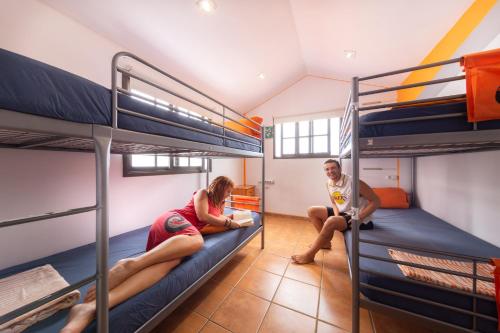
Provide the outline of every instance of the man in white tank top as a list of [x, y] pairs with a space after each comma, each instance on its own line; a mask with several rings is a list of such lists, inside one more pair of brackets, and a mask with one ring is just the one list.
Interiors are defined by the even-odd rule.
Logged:
[[[308, 215], [311, 222], [319, 233], [309, 250], [304, 253], [291, 256], [293, 261], [298, 264], [304, 264], [314, 261], [315, 254], [321, 249], [331, 249], [331, 240], [334, 234], [335, 230], [343, 232], [351, 227], [352, 205], [352, 180], [350, 176], [342, 173], [339, 162], [330, 158], [324, 164], [325, 173], [328, 178], [327, 189], [332, 203], [332, 207], [320, 206], [313, 206], [308, 208]], [[359, 189], [360, 198], [358, 202], [359, 206], [359, 210], [360, 230], [373, 229], [372, 214], [380, 205], [379, 198], [367, 184], [360, 180]]]

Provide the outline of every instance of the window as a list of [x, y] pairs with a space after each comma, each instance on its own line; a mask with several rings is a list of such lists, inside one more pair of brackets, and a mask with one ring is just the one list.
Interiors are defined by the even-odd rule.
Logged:
[[292, 122], [288, 122], [278, 123], [274, 125], [274, 158], [295, 158], [339, 156], [339, 142], [340, 118], [324, 118], [322, 119], [307, 120]]
[[208, 159], [199, 157], [181, 157], [156, 154], [150, 154], [146, 155], [142, 154], [135, 154], [131, 155], [123, 155], [123, 176], [130, 176], [162, 175], [169, 174], [196, 173], [201, 173], [211, 169], [210, 163]]

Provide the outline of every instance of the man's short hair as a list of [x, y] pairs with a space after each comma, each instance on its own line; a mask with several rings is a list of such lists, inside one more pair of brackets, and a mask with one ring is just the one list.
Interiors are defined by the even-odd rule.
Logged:
[[339, 162], [339, 161], [333, 159], [329, 159], [325, 161], [324, 164], [332, 163], [336, 164], [339, 169], [341, 168], [341, 166]]

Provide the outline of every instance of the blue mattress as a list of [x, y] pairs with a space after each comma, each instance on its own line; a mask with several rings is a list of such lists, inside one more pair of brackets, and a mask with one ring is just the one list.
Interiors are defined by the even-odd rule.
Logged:
[[[419, 247], [427, 249], [488, 258], [500, 256], [500, 249], [445, 222], [421, 209], [413, 208], [409, 209], [378, 209], [374, 215], [374, 229], [361, 231], [359, 238]], [[472, 310], [472, 298], [439, 289], [412, 284], [410, 279], [406, 279], [396, 264], [364, 258], [360, 258], [360, 268], [408, 280], [408, 283], [363, 272], [359, 272], [361, 282], [415, 296], [466, 309]], [[449, 322], [464, 327], [472, 327], [472, 320], [470, 316], [451, 311], [364, 288], [361, 290], [369, 299], [399, 308]], [[386, 247], [363, 243], [360, 243], [360, 252], [391, 259]], [[495, 301], [478, 300], [478, 309], [481, 313], [497, 317]], [[496, 332], [496, 325], [488, 320], [480, 319], [477, 324], [480, 332]], [[351, 232], [347, 231], [345, 235], [346, 245], [349, 253], [351, 248]]]
[[[468, 123], [466, 115], [451, 118], [392, 123], [388, 124], [364, 125], [363, 122], [367, 122], [389, 120], [410, 118], [422, 116], [428, 116], [467, 112], [466, 101], [426, 106], [421, 106], [402, 108], [376, 112], [364, 115], [360, 119], [360, 129], [359, 134], [361, 138], [366, 138], [388, 136], [450, 132], [469, 131], [473, 130], [473, 123]], [[500, 120], [477, 122], [477, 130], [500, 129]]]
[[[0, 108], [30, 114], [75, 122], [111, 126], [111, 94], [110, 90], [93, 82], [60, 69], [0, 48]], [[259, 144], [259, 140], [231, 131], [226, 131], [227, 139], [215, 136], [156, 122], [133, 116], [119, 113], [118, 120], [118, 127], [124, 129], [146, 133], [162, 135], [170, 137], [251, 151], [259, 152], [260, 148], [251, 144]], [[119, 95], [119, 107], [147, 115], [154, 116], [167, 120], [207, 131], [214, 134], [223, 135], [222, 128], [153, 106], [124, 95]], [[232, 139], [244, 141], [243, 143]]]
[[[205, 241], [203, 249], [199, 252], [187, 258], [169, 274], [153, 286], [114, 308], [110, 311], [109, 322], [110, 332], [133, 332], [152, 317], [178, 295], [213, 267], [223, 258], [252, 234], [260, 227], [260, 214], [253, 213], [256, 222], [253, 226], [211, 235], [204, 236]], [[95, 244], [91, 244], [0, 271], [0, 278], [42, 265], [51, 264], [70, 284], [78, 281], [95, 273]], [[109, 262], [111, 266], [120, 259], [135, 256], [144, 252], [146, 244], [149, 227], [145, 227], [110, 238]], [[69, 310], [64, 310], [29, 328], [26, 332], [49, 333], [57, 332], [63, 327]], [[87, 332], [95, 332], [95, 322], [88, 327]], [[80, 288], [83, 298], [89, 286]]]

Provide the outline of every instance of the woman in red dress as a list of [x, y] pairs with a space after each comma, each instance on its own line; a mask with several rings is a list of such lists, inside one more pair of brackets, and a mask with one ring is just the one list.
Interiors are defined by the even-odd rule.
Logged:
[[[150, 229], [145, 253], [137, 257], [122, 259], [110, 269], [108, 276], [109, 294], [109, 307], [111, 308], [153, 285], [166, 275], [186, 257], [198, 252], [203, 246], [203, 239], [199, 230], [208, 224], [216, 226], [224, 226], [231, 229], [238, 228], [238, 224], [232, 221], [230, 217], [223, 215], [224, 202], [234, 188], [234, 184], [228, 177], [220, 176], [213, 180], [207, 189], [198, 190], [184, 208], [168, 211], [159, 216], [153, 224]], [[95, 286], [92, 286], [85, 297], [84, 303], [73, 306], [70, 312], [68, 322], [61, 332], [66, 333], [80, 332], [94, 319], [96, 310], [95, 294]]]

